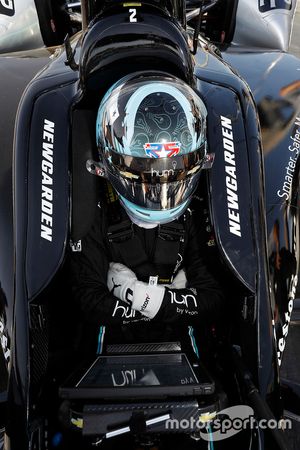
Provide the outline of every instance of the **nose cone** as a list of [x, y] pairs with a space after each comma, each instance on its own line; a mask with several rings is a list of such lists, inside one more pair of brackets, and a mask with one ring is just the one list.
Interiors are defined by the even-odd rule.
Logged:
[[240, 46], [252, 47], [257, 48], [274, 49], [283, 51], [287, 51], [289, 47], [294, 11], [294, 6], [291, 10], [279, 9], [272, 9], [266, 12], [259, 11], [258, 2], [245, 0], [240, 0], [238, 5], [235, 31], [233, 39], [233, 44]]

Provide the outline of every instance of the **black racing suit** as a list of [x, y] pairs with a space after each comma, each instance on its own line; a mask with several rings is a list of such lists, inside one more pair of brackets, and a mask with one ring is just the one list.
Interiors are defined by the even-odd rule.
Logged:
[[[203, 330], [212, 326], [222, 316], [223, 296], [219, 285], [208, 271], [202, 258], [203, 250], [200, 244], [199, 234], [201, 230], [190, 213], [186, 213], [183, 220], [184, 238], [182, 253], [177, 262], [176, 273], [184, 267], [187, 280], [186, 288], [180, 289], [167, 288], [164, 296], [162, 305], [157, 315], [151, 320], [130, 309], [129, 305], [111, 294], [107, 287], [107, 275], [110, 262], [120, 262], [133, 270], [140, 281], [147, 281], [150, 275], [155, 275], [153, 257], [155, 246], [161, 244], [157, 241], [158, 227], [146, 230], [131, 223], [135, 238], [139, 239], [149, 261], [149, 273], [139, 274], [141, 264], [136, 265], [129, 262], [131, 258], [120, 255], [117, 261], [116, 256], [112, 257], [108, 236], [107, 210], [99, 207], [96, 215], [96, 219], [89, 233], [81, 242], [81, 251], [72, 253], [71, 261], [72, 286], [75, 299], [81, 311], [82, 323], [84, 324], [82, 338], [83, 348], [102, 353], [107, 343], [144, 342], [157, 342], [180, 341], [184, 350], [190, 352], [192, 347], [197, 356], [202, 351], [198, 342]], [[134, 240], [131, 248], [133, 252]]]

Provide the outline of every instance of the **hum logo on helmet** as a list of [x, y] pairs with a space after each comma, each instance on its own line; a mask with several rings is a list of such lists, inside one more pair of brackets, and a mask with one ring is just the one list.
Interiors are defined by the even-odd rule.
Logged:
[[174, 175], [175, 173], [173, 169], [167, 169], [159, 171], [152, 168], [151, 171], [151, 175], [154, 177], [168, 177]]

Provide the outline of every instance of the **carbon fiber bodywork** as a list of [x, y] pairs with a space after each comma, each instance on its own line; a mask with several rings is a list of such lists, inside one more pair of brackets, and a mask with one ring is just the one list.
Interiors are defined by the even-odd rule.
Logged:
[[[45, 449], [47, 444], [45, 439], [46, 419], [44, 395], [56, 405], [58, 384], [68, 372], [69, 340], [73, 332], [70, 314], [72, 299], [64, 281], [70, 239], [76, 229], [76, 242], [84, 228], [77, 225], [83, 216], [76, 208], [84, 203], [87, 212], [96, 187], [88, 177], [78, 175], [85, 170], [85, 160], [95, 156], [94, 127], [89, 124], [95, 119], [96, 107], [108, 86], [129, 72], [151, 68], [170, 71], [190, 84], [202, 97], [208, 109], [208, 145], [216, 157], [213, 169], [204, 181], [208, 197], [208, 207], [216, 235], [215, 240], [223, 267], [232, 285], [233, 304], [230, 343], [240, 346], [242, 356], [263, 398], [268, 400], [277, 418], [283, 413], [279, 381], [279, 367], [285, 345], [296, 286], [299, 254], [298, 208], [299, 166], [299, 151], [297, 146], [300, 114], [298, 59], [282, 52], [262, 51], [249, 52], [237, 45], [222, 47], [222, 56], [207, 42], [203, 42], [195, 56], [191, 56], [191, 30], [186, 30], [180, 2], [173, 19], [165, 10], [157, 11], [150, 5], [138, 7], [137, 22], [130, 23], [128, 6], [106, 11], [91, 22], [85, 33], [75, 37], [71, 47], [76, 50], [73, 69], [67, 64], [64, 49], [57, 49], [50, 62], [48, 55], [27, 59], [20, 55], [0, 60], [1, 104], [10, 106], [0, 116], [2, 132], [0, 139], [3, 156], [0, 172], [1, 192], [0, 213], [1, 259], [0, 263], [2, 344], [9, 366], [5, 363], [2, 374], [9, 377], [9, 403], [5, 450]], [[158, 351], [157, 346], [143, 347], [121, 345], [111, 350], [117, 352]], [[251, 448], [274, 449], [273, 444], [254, 434]], [[50, 163], [50, 183], [52, 191], [43, 190], [45, 159]], [[74, 149], [74, 137], [82, 138], [82, 153]], [[243, 391], [234, 386], [239, 401], [248, 401]], [[226, 360], [225, 366], [235, 380], [233, 365]], [[172, 344], [162, 350], [177, 351], [177, 347]], [[7, 399], [4, 388], [0, 399]], [[87, 222], [93, 215], [85, 215]]]

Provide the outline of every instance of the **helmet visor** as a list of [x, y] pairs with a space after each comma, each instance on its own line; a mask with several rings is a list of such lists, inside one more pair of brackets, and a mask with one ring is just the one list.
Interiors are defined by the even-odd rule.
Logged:
[[136, 157], [118, 153], [110, 150], [106, 151], [105, 160], [109, 178], [117, 192], [130, 201], [140, 206], [155, 210], [163, 210], [173, 208], [186, 201], [192, 194], [196, 188], [206, 152], [205, 143], [199, 149], [193, 152], [178, 156], [154, 158]]

